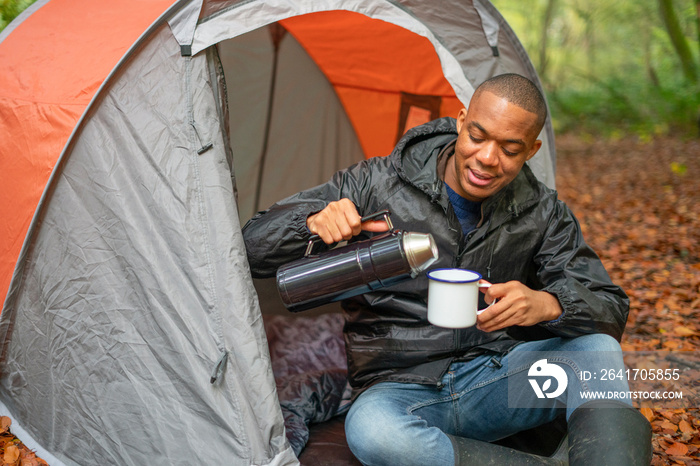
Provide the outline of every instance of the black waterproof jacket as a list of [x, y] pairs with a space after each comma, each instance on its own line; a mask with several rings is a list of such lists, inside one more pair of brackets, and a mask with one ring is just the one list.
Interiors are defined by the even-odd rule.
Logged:
[[409, 130], [388, 157], [368, 159], [338, 173], [327, 183], [292, 196], [259, 213], [245, 225], [243, 232], [253, 277], [272, 277], [279, 266], [303, 256], [310, 234], [306, 226], [307, 216], [323, 209], [331, 201], [348, 198], [354, 202], [361, 217], [387, 208], [396, 229], [432, 234], [439, 249], [439, 260], [430, 268], [457, 267], [474, 270], [494, 284], [517, 280], [533, 289], [546, 291], [558, 297], [564, 313], [557, 321], [487, 333], [473, 327], [464, 329], [439, 328], [428, 323], [426, 302], [428, 282], [425, 274], [388, 288], [347, 300], [343, 304], [346, 314], [345, 338], [350, 380], [356, 394], [374, 383], [387, 380], [437, 385], [453, 359], [473, 357], [486, 351], [505, 353], [519, 342], [556, 337], [573, 337], [593, 333], [604, 333], [620, 339], [627, 319], [629, 300], [623, 291], [613, 284], [598, 257], [584, 242], [579, 224], [565, 204], [557, 199], [556, 192], [541, 184], [526, 165], [509, 185], [482, 203], [482, 219], [476, 230], [465, 236], [449, 201], [441, 175], [457, 134], [454, 118], [443, 118]]

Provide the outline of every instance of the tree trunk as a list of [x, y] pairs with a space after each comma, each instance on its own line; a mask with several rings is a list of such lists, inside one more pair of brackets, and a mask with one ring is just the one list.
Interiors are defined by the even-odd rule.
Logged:
[[656, 72], [653, 66], [651, 55], [651, 35], [649, 29], [645, 28], [642, 33], [643, 34], [644, 48], [644, 58], [647, 74], [652, 84], [655, 88], [660, 89], [661, 87], [660, 81]]
[[[698, 41], [699, 46], [700, 44], [700, 0], [696, 0], [695, 2], [696, 6], [696, 29]], [[700, 55], [699, 57], [699, 64], [700, 62]]]
[[[659, 5], [662, 18], [674, 48], [681, 62], [684, 75], [690, 82], [694, 83], [698, 82], [697, 70], [695, 61], [686, 38], [683, 33], [673, 5], [672, 0], [659, 0]], [[696, 0], [697, 5], [700, 0]]]
[[540, 77], [544, 79], [545, 74], [547, 67], [547, 33], [553, 19], [556, 0], [548, 0], [542, 24], [541, 36], [539, 54], [539, 68], [538, 73]]

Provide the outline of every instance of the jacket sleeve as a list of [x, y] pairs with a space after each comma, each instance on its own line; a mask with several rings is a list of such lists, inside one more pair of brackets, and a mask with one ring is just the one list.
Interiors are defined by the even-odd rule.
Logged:
[[629, 299], [621, 288], [613, 284], [601, 261], [594, 251], [585, 243], [579, 223], [566, 205], [560, 201], [555, 201], [555, 206], [547, 226], [542, 246], [534, 258], [538, 268], [538, 279], [543, 285], [542, 289], [556, 296], [564, 312], [557, 320], [539, 324], [554, 334], [563, 337], [572, 337], [594, 333], [604, 333], [620, 340], [626, 323], [629, 310]]
[[320, 211], [330, 202], [345, 198], [350, 199], [356, 206], [360, 215], [365, 215], [365, 208], [372, 176], [369, 167], [374, 159], [369, 159], [338, 172], [326, 183], [293, 195], [275, 204], [268, 209], [258, 213], [248, 221], [242, 230], [252, 274], [255, 278], [273, 277], [280, 266], [303, 256], [311, 234], [306, 225], [307, 218], [312, 214]]

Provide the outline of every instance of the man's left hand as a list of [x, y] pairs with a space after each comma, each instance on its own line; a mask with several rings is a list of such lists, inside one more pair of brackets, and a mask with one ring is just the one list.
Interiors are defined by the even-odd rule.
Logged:
[[547, 292], [533, 290], [518, 281], [512, 281], [500, 284], [494, 284], [485, 290], [485, 302], [490, 303], [495, 299], [499, 300], [477, 317], [477, 328], [486, 332], [490, 332], [516, 325], [521, 326], [531, 326], [541, 322], [555, 320], [563, 313], [562, 309], [556, 297]]

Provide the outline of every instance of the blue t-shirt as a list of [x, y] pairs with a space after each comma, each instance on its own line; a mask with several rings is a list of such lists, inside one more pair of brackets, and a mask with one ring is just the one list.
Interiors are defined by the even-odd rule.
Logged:
[[462, 197], [453, 190], [446, 182], [445, 184], [449, 198], [451, 203], [465, 235], [476, 228], [481, 218], [481, 203], [471, 201]]

